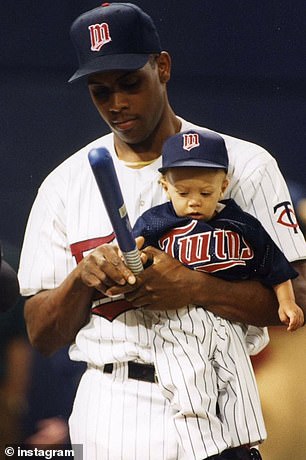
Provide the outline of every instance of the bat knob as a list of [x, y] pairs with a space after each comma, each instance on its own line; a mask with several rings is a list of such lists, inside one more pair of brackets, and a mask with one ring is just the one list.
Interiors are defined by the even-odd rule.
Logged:
[[110, 153], [109, 152], [105, 147], [100, 147], [102, 148], [95, 148], [91, 150], [88, 154], [88, 158], [91, 166], [92, 168], [96, 168], [98, 166], [102, 166], [108, 162], [112, 162], [112, 158]]

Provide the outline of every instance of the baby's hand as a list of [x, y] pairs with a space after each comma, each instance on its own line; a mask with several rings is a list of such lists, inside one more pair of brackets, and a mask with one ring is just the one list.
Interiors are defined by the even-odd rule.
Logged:
[[278, 312], [279, 312], [279, 317], [282, 322], [288, 326], [286, 330], [292, 332], [303, 326], [304, 322], [304, 314], [302, 309], [293, 301], [287, 300], [289, 301], [283, 302], [280, 304]]
[[[144, 237], [140, 236], [135, 239], [136, 245], [139, 250], [139, 252], [142, 264], [145, 265], [148, 261], [148, 256], [144, 253], [141, 250], [144, 244]], [[122, 261], [125, 262], [125, 260], [122, 252], [119, 247], [118, 250], [118, 254]]]
[[140, 252], [140, 255], [143, 266], [146, 267], [146, 265], [150, 262], [149, 259], [148, 255], [142, 251], [141, 250], [144, 244], [145, 240], [143, 236], [140, 236], [136, 238], [136, 244]]

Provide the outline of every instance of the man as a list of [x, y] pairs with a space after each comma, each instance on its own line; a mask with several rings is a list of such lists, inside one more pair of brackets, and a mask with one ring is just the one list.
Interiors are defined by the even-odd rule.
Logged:
[[[88, 163], [87, 153], [93, 148], [103, 146], [109, 150], [113, 158], [132, 225], [143, 211], [166, 200], [159, 182], [160, 153], [163, 142], [171, 135], [195, 126], [175, 115], [168, 101], [166, 85], [170, 78], [171, 62], [169, 54], [161, 49], [158, 35], [150, 17], [132, 4], [103, 4], [79, 17], [72, 26], [71, 33], [79, 57], [79, 68], [70, 81], [86, 77], [94, 105], [113, 132], [93, 142], [66, 161], [50, 174], [41, 187], [28, 223], [20, 266], [20, 281], [23, 295], [32, 297], [26, 302], [25, 314], [29, 336], [35, 347], [48, 354], [71, 342], [70, 355], [72, 359], [87, 362], [88, 367], [79, 386], [70, 423], [72, 443], [84, 443], [85, 459], [164, 459], [171, 460], [185, 458], [173, 429], [173, 411], [162, 397], [156, 384], [151, 351], [151, 328], [145, 309], [182, 307], [190, 303], [204, 306], [214, 313], [232, 320], [260, 326], [279, 324], [276, 298], [271, 290], [254, 281], [227, 282], [190, 270], [157, 249], [147, 248], [147, 252], [153, 263], [136, 279], [117, 254], [113, 232]], [[288, 209], [290, 201], [286, 187], [273, 158], [260, 147], [223, 135], [229, 153], [231, 182], [226, 197], [235, 198], [242, 207], [256, 215], [264, 224], [274, 239], [278, 240], [290, 261], [306, 258], [304, 241], [295, 225], [290, 228], [276, 222], [284, 205]], [[250, 451], [248, 446], [265, 439], [265, 430], [257, 415], [261, 409], [251, 405], [237, 416], [237, 426], [228, 427], [237, 440], [230, 450], [222, 454], [213, 448], [214, 433], [209, 451], [203, 450], [203, 458], [260, 458], [257, 450]], [[259, 350], [265, 337], [259, 329], [253, 328], [254, 335], [249, 337], [249, 346]], [[295, 284], [297, 303], [303, 307], [306, 303], [300, 276]], [[106, 304], [96, 294], [112, 296], [113, 302]], [[305, 264], [294, 263], [296, 270], [305, 275]], [[125, 292], [129, 305], [114, 296]], [[251, 428], [240, 437], [240, 426]], [[269, 194], [269, 202], [262, 199], [264, 190]], [[273, 216], [273, 206], [278, 212]]]

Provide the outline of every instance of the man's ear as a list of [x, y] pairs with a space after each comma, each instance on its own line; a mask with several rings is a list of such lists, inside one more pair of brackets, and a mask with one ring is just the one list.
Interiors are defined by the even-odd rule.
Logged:
[[157, 62], [159, 74], [159, 76], [161, 83], [166, 83], [169, 81], [171, 73], [171, 60], [170, 56], [167, 52], [163, 51], [157, 57]]

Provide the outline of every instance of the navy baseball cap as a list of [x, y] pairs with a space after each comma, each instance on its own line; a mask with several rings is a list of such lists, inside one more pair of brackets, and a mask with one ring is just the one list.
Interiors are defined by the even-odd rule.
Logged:
[[167, 139], [163, 145], [162, 152], [162, 167], [158, 169], [163, 174], [167, 169], [177, 167], [196, 167], [215, 168], [228, 170], [228, 155], [224, 140], [221, 136], [214, 132], [191, 130], [181, 132]]
[[136, 70], [143, 67], [147, 63], [150, 54], [158, 54], [162, 51], [158, 34], [152, 19], [136, 5], [129, 3], [105, 3], [98, 7], [86, 12], [77, 18], [71, 26], [70, 34], [78, 56], [79, 67], [68, 82], [72, 82], [95, 73], [116, 70]]

